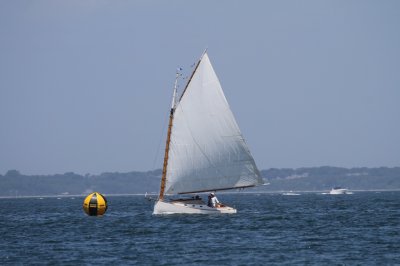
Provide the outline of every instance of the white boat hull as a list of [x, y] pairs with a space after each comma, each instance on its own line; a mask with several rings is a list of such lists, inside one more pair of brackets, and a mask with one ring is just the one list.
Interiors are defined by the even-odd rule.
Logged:
[[332, 189], [329, 194], [334, 195], [346, 194], [350, 194], [348, 190], [346, 189]]
[[157, 201], [154, 207], [153, 214], [157, 215], [164, 214], [233, 214], [237, 212], [237, 210], [233, 208], [227, 206], [214, 208], [209, 207], [206, 205], [193, 204], [181, 202], [173, 202]]

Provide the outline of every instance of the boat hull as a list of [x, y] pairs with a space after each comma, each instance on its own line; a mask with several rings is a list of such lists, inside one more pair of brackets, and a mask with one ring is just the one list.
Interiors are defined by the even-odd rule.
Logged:
[[168, 214], [233, 214], [237, 212], [237, 210], [228, 206], [215, 208], [208, 207], [207, 205], [188, 204], [181, 202], [173, 202], [157, 201], [154, 207], [153, 215]]
[[334, 195], [346, 194], [350, 194], [348, 190], [346, 189], [332, 189], [329, 194]]

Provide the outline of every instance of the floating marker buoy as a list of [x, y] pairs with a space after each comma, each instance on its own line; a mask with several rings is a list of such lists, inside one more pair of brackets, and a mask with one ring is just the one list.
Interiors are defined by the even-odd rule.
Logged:
[[107, 205], [107, 201], [105, 197], [99, 193], [95, 192], [90, 194], [85, 198], [83, 205], [83, 208], [86, 213], [87, 214], [91, 216], [96, 216], [103, 215], [106, 211], [108, 206]]

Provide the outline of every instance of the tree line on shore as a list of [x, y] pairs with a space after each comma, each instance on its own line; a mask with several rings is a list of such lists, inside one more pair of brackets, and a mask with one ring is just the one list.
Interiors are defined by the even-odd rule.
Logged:
[[[105, 194], [135, 194], [158, 193], [161, 175], [161, 169], [144, 172], [135, 171], [126, 173], [110, 172], [94, 175], [88, 174], [84, 175], [68, 172], [63, 174], [45, 175], [25, 175], [16, 170], [9, 170], [4, 175], [0, 175], [0, 197], [38, 196], [67, 195], [83, 195], [94, 191], [98, 191]], [[339, 186], [347, 188], [351, 190], [400, 190], [400, 167], [360, 168], [346, 168], [325, 166], [321, 167], [297, 168], [298, 169], [289, 168], [272, 168], [260, 171], [266, 185], [250, 189], [247, 191], [264, 192], [289, 191], [322, 191], [331, 189], [332, 187]]]

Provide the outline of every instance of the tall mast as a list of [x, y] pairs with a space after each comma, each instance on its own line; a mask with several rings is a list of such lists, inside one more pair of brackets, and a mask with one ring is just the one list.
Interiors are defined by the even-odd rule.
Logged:
[[172, 130], [173, 116], [176, 105], [177, 84], [178, 79], [181, 74], [177, 70], [174, 86], [173, 94], [170, 112], [168, 129], [167, 133], [167, 137], [165, 150], [163, 168], [161, 182], [159, 197], [159, 200], [163, 200], [166, 180], [166, 176], [168, 161], [169, 149], [171, 133]]

